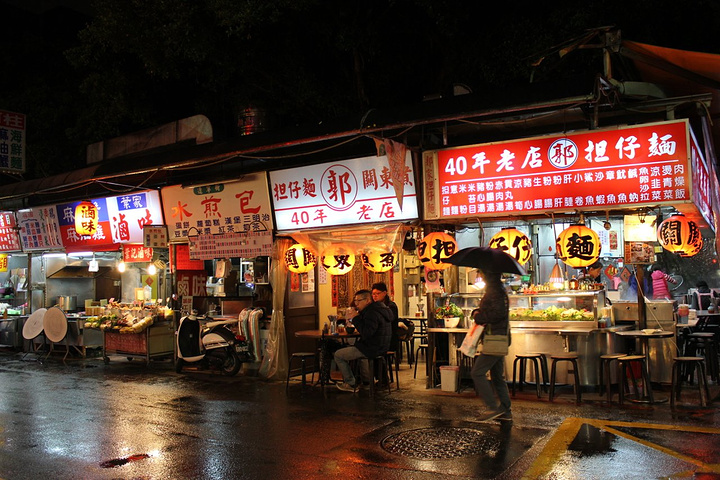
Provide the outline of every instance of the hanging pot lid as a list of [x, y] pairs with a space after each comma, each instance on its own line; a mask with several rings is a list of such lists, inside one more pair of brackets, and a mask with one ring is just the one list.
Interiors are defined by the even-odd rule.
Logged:
[[22, 334], [25, 340], [29, 340], [33, 339], [42, 333], [43, 329], [43, 319], [45, 314], [47, 310], [46, 308], [39, 308], [28, 317], [24, 324]]
[[43, 318], [43, 324], [46, 336], [52, 342], [56, 343], [62, 341], [65, 337], [67, 333], [68, 325], [67, 319], [63, 311], [57, 307], [53, 307], [48, 309]]

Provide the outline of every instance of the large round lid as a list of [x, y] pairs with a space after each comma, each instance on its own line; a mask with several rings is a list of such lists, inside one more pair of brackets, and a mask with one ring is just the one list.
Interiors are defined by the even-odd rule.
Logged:
[[24, 324], [22, 334], [24, 339], [31, 340], [41, 334], [43, 330], [43, 319], [45, 314], [47, 310], [46, 308], [39, 308], [28, 317]]
[[59, 342], [63, 340], [67, 334], [68, 324], [67, 319], [63, 311], [57, 307], [53, 307], [48, 309], [43, 318], [43, 324], [46, 337], [52, 342]]

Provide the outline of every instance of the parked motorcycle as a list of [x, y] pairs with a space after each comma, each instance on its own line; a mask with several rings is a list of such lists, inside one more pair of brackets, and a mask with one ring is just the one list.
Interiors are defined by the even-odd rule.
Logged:
[[[185, 364], [196, 363], [200, 362], [201, 368], [219, 368], [224, 375], [232, 376], [238, 373], [243, 363], [252, 361], [252, 357], [247, 340], [240, 326], [240, 319], [205, 322], [206, 317], [197, 315], [197, 311], [193, 310], [190, 315], [181, 318], [176, 335], [177, 358], [175, 368], [177, 373], [181, 372]], [[238, 330], [237, 334], [232, 331], [230, 325], [237, 324]]]

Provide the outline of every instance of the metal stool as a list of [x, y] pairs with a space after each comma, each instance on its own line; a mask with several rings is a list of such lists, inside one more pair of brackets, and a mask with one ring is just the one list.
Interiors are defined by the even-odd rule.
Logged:
[[[607, 402], [611, 403], [612, 396], [611, 381], [611, 366], [612, 362], [628, 355], [624, 353], [615, 353], [609, 354], [600, 355], [599, 370], [599, 392], [601, 396], [606, 389]], [[622, 388], [622, 383], [621, 379], [618, 379], [621, 386]]]
[[[399, 383], [399, 365], [400, 361], [399, 358], [394, 351], [388, 351], [385, 355], [385, 361], [388, 366], [389, 377], [390, 383], [395, 382], [397, 390], [401, 389], [400, 388]], [[395, 373], [393, 374], [393, 364]]]
[[536, 383], [536, 389], [537, 397], [541, 398], [541, 385], [540, 380], [542, 377], [542, 384], [544, 389], [547, 385], [547, 360], [545, 355], [541, 353], [527, 353], [523, 354], [517, 354], [513, 364], [512, 395], [515, 396], [515, 391], [517, 367], [519, 362], [519, 390], [522, 391], [526, 375], [527, 361], [531, 360], [534, 366], [534, 370]]
[[554, 391], [556, 379], [556, 367], [557, 363], [564, 361], [572, 363], [575, 383], [574, 388], [576, 395], [576, 403], [581, 404], [581, 387], [579, 375], [578, 360], [579, 357], [577, 353], [571, 352], [563, 354], [551, 355], [552, 361], [549, 400], [552, 402], [554, 398]]
[[[301, 383], [302, 387], [304, 388], [306, 384], [306, 363], [309, 358], [315, 359], [315, 353], [309, 352], [296, 352], [291, 355], [288, 364], [288, 372], [286, 380], [286, 394], [289, 387], [289, 380], [291, 376], [292, 364], [292, 360], [296, 358], [300, 359], [301, 363], [301, 374], [302, 378]], [[311, 383], [314, 381], [314, 377], [315, 369], [313, 368], [311, 379]]]
[[[621, 377], [619, 380], [619, 404], [624, 405], [625, 389], [626, 385], [629, 391], [629, 386], [627, 383], [627, 369], [628, 365], [632, 366], [633, 363], [640, 362], [641, 374], [643, 381], [643, 388], [645, 391], [650, 403], [654, 402], [653, 394], [647, 369], [646, 357], [643, 355], [628, 355], [617, 359], [617, 360]], [[640, 399], [642, 395], [642, 392], [638, 392], [637, 381], [632, 368], [630, 368], [630, 374], [634, 390]]]
[[707, 383], [703, 357], [677, 357], [673, 359], [671, 396], [670, 398], [671, 408], [674, 409], [676, 400], [680, 400], [681, 390], [683, 379], [685, 375], [683, 372], [689, 373], [691, 381], [695, 371], [697, 371], [698, 377], [698, 387], [700, 395], [700, 403], [704, 408], [709, 403], [710, 399], [709, 391]]
[[707, 369], [712, 380], [719, 381], [720, 373], [720, 367], [718, 364], [718, 355], [715, 346], [715, 334], [711, 332], [695, 332], [687, 335], [685, 344], [684, 353], [689, 356], [696, 355], [704, 355], [707, 365]]
[[428, 344], [419, 344], [415, 352], [414, 360], [415, 362], [414, 370], [414, 374], [413, 378], [416, 378], [418, 361], [419, 357], [419, 354], [421, 350], [423, 351], [424, 355], [427, 355], [428, 349]]

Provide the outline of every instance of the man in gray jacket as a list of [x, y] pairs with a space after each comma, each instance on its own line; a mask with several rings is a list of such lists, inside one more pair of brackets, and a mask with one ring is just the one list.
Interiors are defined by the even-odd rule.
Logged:
[[[387, 352], [390, 346], [390, 341], [392, 333], [391, 326], [393, 315], [390, 309], [383, 302], [373, 302], [371, 290], [364, 289], [356, 292], [354, 296], [354, 301], [359, 313], [352, 321], [361, 337], [354, 344], [338, 350], [334, 353], [334, 358], [339, 369], [343, 376], [343, 382], [336, 385], [340, 390], [354, 392], [359, 384], [353, 373], [349, 361], [360, 359], [374, 358]], [[360, 370], [363, 381], [367, 382], [374, 381], [369, 370], [367, 360], [362, 360]]]

